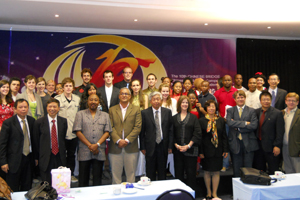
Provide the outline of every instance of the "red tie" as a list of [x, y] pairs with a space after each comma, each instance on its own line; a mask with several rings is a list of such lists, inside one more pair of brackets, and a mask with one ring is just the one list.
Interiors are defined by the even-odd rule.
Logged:
[[55, 155], [59, 152], [58, 143], [56, 131], [55, 120], [52, 120], [53, 126], [52, 124], [51, 135], [52, 151], [53, 154]]
[[261, 140], [261, 127], [264, 121], [265, 117], [265, 112], [267, 111], [263, 111], [263, 112], [260, 118], [259, 125], [259, 140]]

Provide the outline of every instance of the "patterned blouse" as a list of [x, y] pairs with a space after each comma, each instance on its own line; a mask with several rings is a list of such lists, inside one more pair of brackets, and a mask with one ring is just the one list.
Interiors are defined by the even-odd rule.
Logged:
[[1, 104], [0, 109], [0, 127], [2, 127], [3, 122], [7, 119], [13, 116], [14, 112], [13, 110], [14, 104], [14, 102], [12, 102], [12, 103], [4, 105], [5, 104]]

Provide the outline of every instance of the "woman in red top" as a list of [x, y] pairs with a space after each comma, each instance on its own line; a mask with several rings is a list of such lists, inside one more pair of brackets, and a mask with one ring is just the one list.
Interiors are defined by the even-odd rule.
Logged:
[[13, 116], [14, 112], [13, 110], [14, 104], [14, 102], [11, 96], [11, 93], [9, 87], [9, 82], [6, 80], [1, 80], [0, 83], [0, 93], [1, 97], [0, 102], [0, 131], [2, 126], [2, 125], [5, 120]]
[[200, 117], [200, 111], [198, 107], [196, 107], [197, 99], [196, 94], [193, 92], [189, 92], [188, 95], [187, 95], [190, 100], [192, 108], [190, 112], [190, 113], [195, 115], [199, 120]]
[[176, 99], [177, 102], [178, 100], [182, 94], [182, 83], [179, 81], [175, 81], [173, 84], [173, 92], [171, 96], [170, 94], [170, 97]]
[[192, 89], [193, 85], [193, 81], [190, 77], [186, 77], [185, 79], [184, 77], [183, 83], [183, 87], [185, 91], [186, 92], [184, 92], [181, 94], [187, 96], [188, 93], [195, 90]]

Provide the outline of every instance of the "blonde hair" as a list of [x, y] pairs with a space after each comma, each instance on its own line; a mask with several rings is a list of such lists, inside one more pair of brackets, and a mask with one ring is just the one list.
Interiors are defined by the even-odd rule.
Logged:
[[[169, 85], [162, 83], [159, 87], [159, 92], [161, 92], [163, 87], [167, 87], [169, 89], [169, 93], [170, 93], [170, 89]], [[170, 108], [172, 103], [170, 95], [167, 97], [166, 104], [167, 102], [167, 107]]]
[[299, 95], [298, 94], [294, 92], [291, 92], [287, 94], [285, 98], [286, 101], [287, 99], [287, 98], [291, 97], [295, 97], [298, 102], [299, 100]]

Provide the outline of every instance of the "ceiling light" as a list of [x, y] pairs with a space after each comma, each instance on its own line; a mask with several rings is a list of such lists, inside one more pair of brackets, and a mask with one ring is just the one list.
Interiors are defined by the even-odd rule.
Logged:
[[266, 28], [271, 29], [270, 25], [269, 27]]
[[137, 20], [139, 19], [134, 19], [135, 22], [139, 21]]
[[207, 23], [203, 24], [206, 26], [209, 24]]
[[55, 14], [55, 17], [58, 18], [60, 16], [57, 14]]

